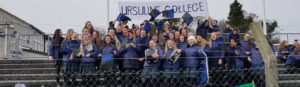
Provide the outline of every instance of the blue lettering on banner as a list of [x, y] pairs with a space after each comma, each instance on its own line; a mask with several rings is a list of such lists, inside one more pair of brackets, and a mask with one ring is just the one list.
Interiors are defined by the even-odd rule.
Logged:
[[128, 15], [132, 15], [132, 11], [131, 13], [132, 7], [130, 6], [128, 6]]
[[199, 2], [199, 7], [200, 11], [204, 11], [204, 7], [203, 9], [204, 5], [203, 7], [203, 2]]
[[146, 7], [143, 6], [142, 9], [142, 14], [140, 15], [145, 15], [146, 13]]
[[178, 6], [177, 6], [179, 14], [180, 13], [182, 13], [182, 9], [181, 11], [182, 7]]
[[192, 9], [194, 13], [195, 12], [199, 9], [194, 5], [199, 5], [196, 3], [192, 5]]
[[120, 6], [120, 9], [121, 13], [125, 14], [126, 15], [148, 15], [153, 9], [157, 9], [161, 11], [166, 10], [174, 9], [174, 13], [176, 14], [177, 13], [194, 12], [201, 12], [206, 10], [205, 5], [205, 3], [201, 1], [197, 2], [194, 2], [183, 4], [163, 5], [165, 6], [160, 8], [160, 5], [149, 6], [148, 4], [148, 6], [136, 5]]
[[137, 15], [138, 11], [137, 13], [137, 7], [135, 6], [133, 6], [133, 13], [134, 11], [133, 15]]
[[187, 4], [188, 12], [191, 12], [190, 8], [191, 10], [191, 7], [192, 9], [191, 4]]
[[182, 8], [183, 12], [186, 12], [185, 9], [186, 11], [185, 6], [186, 5], [182, 5]]

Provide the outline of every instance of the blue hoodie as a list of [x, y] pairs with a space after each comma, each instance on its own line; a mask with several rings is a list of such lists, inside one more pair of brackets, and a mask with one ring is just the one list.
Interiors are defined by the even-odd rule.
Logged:
[[167, 61], [169, 60], [172, 53], [173, 53], [173, 49], [169, 49], [168, 48], [167, 53], [164, 53], [166, 56], [165, 60], [163, 64], [163, 68], [166, 69], [178, 69], [179, 67], [179, 60], [174, 63], [175, 64], [171, 64]]
[[[97, 54], [99, 53], [99, 51], [98, 47], [94, 44], [92, 44], [93, 48], [93, 50], [91, 51], [86, 51], [88, 50], [84, 47], [86, 46], [83, 46], [84, 52], [85, 55], [82, 55], [81, 62], [84, 63], [91, 63], [95, 62]], [[86, 57], [87, 53], [88, 54], [92, 55], [90, 57]]]
[[[163, 56], [163, 51], [161, 49], [157, 48], [157, 52], [159, 56], [159, 62], [151, 64], [148, 64], [146, 60], [144, 63], [144, 67], [159, 67], [161, 60]], [[151, 49], [150, 47], [149, 49]]]
[[187, 47], [186, 49], [182, 49], [182, 56], [184, 56], [184, 63], [183, 67], [186, 68], [200, 68], [201, 62], [203, 59], [204, 61], [204, 56], [201, 52], [200, 54], [200, 50], [202, 50], [200, 46], [194, 44], [193, 46], [187, 46]]
[[55, 59], [61, 58], [62, 57], [61, 48], [55, 48], [54, 45], [54, 43], [55, 45], [54, 40], [52, 40], [50, 46], [49, 47], [48, 56], [51, 56]]
[[264, 62], [261, 54], [258, 48], [252, 48], [251, 51], [251, 67], [254, 68], [260, 68], [264, 67]]
[[[73, 60], [69, 60], [70, 55], [71, 57], [72, 51], [70, 48], [76, 49], [80, 50], [79, 49], [81, 42], [77, 40], [68, 40], [70, 41], [65, 41], [62, 43], [62, 47], [61, 48], [64, 54], [63, 57], [63, 62], [80, 62], [80, 60], [75, 56], [78, 54], [73, 54]], [[69, 48], [66, 47], [69, 46]]]
[[[139, 51], [138, 49], [133, 47], [134, 46], [130, 46], [127, 48], [121, 47], [120, 52], [119, 50], [119, 55], [123, 55], [124, 59], [123, 60], [123, 67], [125, 68], [138, 69], [139, 67], [139, 60], [138, 62], [139, 54], [138, 55]], [[127, 44], [130, 44], [132, 41], [132, 40], [127, 41], [129, 42], [131, 42]]]

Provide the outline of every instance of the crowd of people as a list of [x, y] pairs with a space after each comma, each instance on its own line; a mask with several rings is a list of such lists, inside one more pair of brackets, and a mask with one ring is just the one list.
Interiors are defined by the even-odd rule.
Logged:
[[[82, 76], [82, 84], [88, 85], [95, 84], [115, 85], [118, 83], [116, 79], [117, 77], [121, 77], [120, 84], [130, 86], [137, 84], [146, 85], [158, 85], [156, 84], [167, 86], [178, 86], [178, 84], [184, 86], [194, 86], [200, 83], [199, 81], [202, 77], [198, 75], [201, 71], [201, 66], [204, 66], [204, 59], [207, 57], [209, 73], [210, 78], [209, 82], [215, 84], [223, 84], [227, 83], [233, 85], [237, 85], [254, 82], [259, 83], [263, 86], [264, 78], [264, 62], [258, 48], [255, 43], [251, 38], [251, 34], [247, 33], [242, 37], [240, 37], [239, 30], [231, 28], [229, 24], [227, 24], [225, 29], [221, 29], [217, 24], [217, 21], [208, 17], [207, 19], [199, 20], [196, 32], [190, 32], [189, 25], [185, 22], [177, 26], [173, 23], [165, 22], [159, 31], [156, 27], [153, 34], [144, 28], [147, 22], [154, 26], [156, 21], [149, 21], [145, 20], [140, 26], [134, 25], [130, 29], [125, 22], [121, 21], [116, 25], [117, 21], [112, 21], [110, 24], [107, 35], [100, 35], [100, 31], [95, 30], [91, 22], [90, 21], [86, 22], [81, 35], [80, 35], [72, 29], [68, 30], [65, 37], [63, 37], [61, 29], [57, 29], [55, 30], [53, 39], [49, 48], [49, 60], [53, 61], [55, 65], [57, 74], [57, 82], [59, 82], [59, 74], [62, 67], [63, 67], [64, 77], [65, 84], [77, 85], [76, 76]], [[287, 60], [287, 65], [292, 65], [299, 59], [297, 55], [300, 55], [300, 51], [299, 44], [295, 42], [295, 45], [290, 48], [287, 47], [287, 42], [283, 41], [280, 45], [278, 51], [278, 59]], [[180, 55], [179, 59], [173, 63], [168, 62], [174, 52]], [[221, 69], [228, 69], [233, 71], [226, 73], [220, 72]], [[241, 78], [249, 80], [250, 81], [240, 82]], [[101, 76], [105, 78], [104, 82], [100, 81]], [[119, 76], [115, 72], [120, 72], [124, 74]], [[224, 50], [224, 44], [229, 43], [229, 46], [225, 46]], [[255, 77], [261, 78], [257, 80], [254, 80]], [[271, 48], [274, 48], [271, 42], [270, 44]], [[227, 41], [223, 38], [228, 38], [228, 41]]]

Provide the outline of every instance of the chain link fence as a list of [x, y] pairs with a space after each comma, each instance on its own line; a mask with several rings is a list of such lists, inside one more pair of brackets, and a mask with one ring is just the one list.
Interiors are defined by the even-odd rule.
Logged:
[[[28, 87], [35, 87], [40, 86], [51, 87], [55, 87], [58, 85], [65, 87], [109, 87], [113, 86], [122, 87], [155, 87], [153, 86], [162, 87], [184, 87], [188, 86], [192, 87], [196, 86], [213, 87], [223, 87], [236, 86], [250, 83], [254, 83], [258, 87], [264, 87], [264, 81], [265, 81], [263, 72], [264, 68], [258, 68], [254, 69], [248, 68], [238, 69], [230, 68], [226, 67], [220, 68], [209, 69], [209, 78], [208, 83], [203, 84], [199, 84], [199, 80], [203, 78], [199, 74], [205, 72], [200, 69], [191, 70], [187, 70], [183, 68], [176, 70], [168, 70], [160, 69], [156, 72], [149, 71], [145, 76], [145, 69], [127, 69], [111, 71], [112, 72], [107, 71], [95, 70], [95, 72], [84, 73], [80, 72], [72, 72], [68, 73], [64, 72], [64, 68], [60, 68], [62, 72], [58, 73], [55, 70], [55, 68], [52, 63], [47, 60], [7, 60], [5, 61], [1, 61], [0, 72], [1, 70], [0, 81], [1, 87], [10, 87], [16, 84], [24, 84]], [[300, 84], [295, 84], [293, 85], [286, 82], [278, 83], [283, 87], [294, 87], [300, 85]], [[282, 70], [283, 75], [294, 75], [290, 72], [286, 72], [289, 70]], [[282, 76], [281, 80], [282, 79], [291, 79], [287, 76]], [[60, 78], [59, 83], [57, 83], [57, 78]], [[293, 69], [291, 68], [281, 68], [284, 69]], [[298, 70], [292, 70], [296, 72]], [[298, 79], [295, 76], [294, 79]]]
[[[8, 47], [11, 51], [8, 53], [10, 57], [5, 60], [0, 60], [0, 87], [11, 87], [17, 84], [23, 84], [29, 87], [36, 87], [40, 86], [49, 87], [55, 87], [59, 85], [67, 87], [92, 87], [90, 86], [99, 87], [125, 87], [123, 86], [130, 87], [184, 87], [188, 86], [192, 87], [196, 86], [211, 87], [229, 87], [242, 85], [254, 83], [256, 87], [265, 87], [265, 80], [264, 67], [256, 68], [244, 67], [246, 68], [237, 68], [223, 65], [217, 68], [213, 68], [209, 67], [208, 72], [208, 82], [204, 84], [200, 84], [200, 80], [205, 78], [200, 74], [206, 72], [199, 68], [191, 70], [181, 67], [175, 70], [170, 69], [166, 70], [160, 67], [157, 67], [157, 70], [150, 69], [142, 67], [143, 61], [140, 65], [141, 67], [138, 69], [126, 69], [116, 66], [116, 69], [111, 71], [102, 71], [100, 65], [95, 64], [95, 71], [93, 72], [83, 73], [79, 71], [84, 68], [81, 68], [81, 63], [67, 64], [70, 65], [74, 65], [73, 72], [64, 72], [66, 65], [62, 64], [59, 70], [62, 72], [57, 72], [57, 67], [51, 62], [47, 60], [48, 48], [50, 44], [51, 38], [52, 35], [23, 35], [15, 36], [9, 35]], [[289, 65], [285, 65], [285, 61], [279, 60], [278, 58], [278, 65], [277, 67], [279, 75], [273, 75], [278, 77], [278, 83], [280, 87], [296, 87], [300, 86], [300, 68], [296, 64], [293, 66]], [[276, 34], [272, 37], [279, 40], [273, 44], [279, 44], [280, 41], [285, 40], [289, 40], [299, 39], [296, 37], [300, 34]], [[61, 79], [57, 84], [57, 78]], [[142, 73], [146, 70], [149, 73]], [[242, 33], [240, 37], [244, 37]], [[122, 61], [123, 57], [119, 59]]]
[[[11, 87], [17, 84], [23, 84], [29, 87], [36, 87], [40, 86], [49, 87], [56, 87], [59, 85], [62, 87], [111, 87], [111, 86], [116, 87], [155, 87], [153, 86], [162, 87], [184, 87], [188, 86], [193, 87], [197, 86], [206, 87], [230, 87], [242, 85], [252, 83], [257, 87], [265, 87], [265, 80], [264, 67], [258, 68], [236, 68], [227, 66], [215, 68], [209, 68], [208, 73], [208, 82], [204, 84], [199, 84], [199, 81], [204, 78], [201, 75], [201, 73], [207, 72], [200, 69], [188, 70], [185, 68], [180, 68], [175, 70], [169, 69], [164, 69], [160, 67], [156, 67], [159, 71], [152, 71], [147, 68], [131, 69], [125, 69], [117, 68], [112, 71], [102, 71], [99, 67], [94, 67], [95, 70], [92, 72], [82, 72], [82, 67], [73, 67], [72, 72], [66, 71], [66, 67], [71, 67], [62, 65], [59, 72], [55, 71], [57, 66], [52, 65], [54, 64], [48, 60], [21, 60], [0, 60], [0, 87]], [[294, 66], [286, 65], [283, 61], [279, 60], [278, 63], [277, 70], [279, 74], [278, 77], [278, 83], [280, 87], [300, 87], [300, 68], [295, 64]], [[76, 65], [80, 66], [81, 63], [74, 63]], [[148, 73], [145, 73], [145, 70], [148, 71]]]

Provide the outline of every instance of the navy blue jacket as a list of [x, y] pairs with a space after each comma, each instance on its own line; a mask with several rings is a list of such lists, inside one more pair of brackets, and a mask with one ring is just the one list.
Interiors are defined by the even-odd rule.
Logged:
[[172, 53], [173, 53], [173, 49], [169, 49], [168, 48], [167, 53], [163, 53], [167, 56], [164, 57], [166, 57], [165, 60], [163, 64], [163, 68], [166, 69], [178, 69], [179, 67], [179, 60], [174, 63], [175, 64], [171, 64], [168, 62], [168, 58], [169, 60]]
[[238, 51], [240, 54], [240, 46], [239, 46], [235, 48], [234, 48], [230, 46], [227, 52], [226, 62], [228, 67], [235, 68], [243, 68], [244, 66], [244, 58], [240, 57], [240, 56], [235, 54], [235, 51]]
[[[63, 57], [63, 62], [80, 62], [80, 60], [75, 56], [78, 54], [73, 54], [73, 60], [69, 60], [70, 55], [71, 57], [72, 51], [70, 48], [76, 49], [80, 50], [79, 49], [81, 42], [77, 40], [68, 40], [70, 41], [65, 41], [62, 43], [62, 47], [61, 48], [64, 54]], [[69, 46], [69, 48], [66, 47]]]
[[54, 40], [52, 40], [49, 47], [48, 56], [51, 56], [55, 59], [62, 58], [62, 53], [61, 48], [55, 48], [54, 45], [54, 43], [55, 45]]
[[187, 43], [176, 43], [177, 49], [186, 49], [187, 47]]
[[300, 63], [297, 61], [300, 61], [300, 55], [296, 55], [293, 51], [288, 57], [286, 63], [286, 65], [294, 65], [296, 63]]
[[126, 38], [128, 39], [127, 35], [124, 36], [123, 34], [117, 39], [119, 40], [122, 45], [124, 41]]
[[122, 36], [123, 38], [123, 33], [121, 32], [117, 32], [115, 33], [119, 41], [120, 41], [122, 44], [121, 39], [123, 40]]
[[[115, 56], [113, 57], [116, 58], [116, 55], [113, 54], [114, 49], [116, 51], [117, 51], [117, 47], [116, 49], [115, 45], [111, 44], [112, 45], [103, 46], [103, 47], [100, 53], [103, 55], [107, 55], [112, 54]], [[117, 63], [117, 61], [115, 61], [117, 59], [114, 59], [114, 64], [115, 63]]]
[[289, 48], [289, 52], [294, 52], [294, 49], [297, 47], [293, 45]]
[[109, 46], [104, 46], [102, 50], [101, 51], [102, 55], [113, 54], [114, 49], [116, 51], [117, 51], [116, 47], [113, 45]]
[[[84, 63], [91, 63], [95, 62], [97, 54], [99, 53], [99, 51], [98, 47], [94, 44], [92, 44], [93, 46], [93, 50], [91, 51], [86, 51], [88, 50], [84, 47], [86, 46], [83, 46], [84, 51], [84, 55], [82, 55], [81, 62]], [[86, 57], [87, 53], [88, 54], [92, 55], [90, 57]]]
[[216, 39], [216, 44], [217, 42], [220, 47], [224, 44], [224, 38], [222, 37], [220, 37]]
[[[139, 67], [139, 60], [138, 62], [139, 54], [138, 55], [139, 51], [138, 49], [133, 47], [134, 46], [130, 46], [127, 48], [121, 47], [120, 52], [119, 50], [119, 55], [123, 55], [124, 59], [123, 60], [123, 67], [125, 68], [138, 69]], [[131, 40], [127, 41], [129, 42], [131, 42], [127, 44], [130, 44], [132, 42]]]
[[144, 57], [145, 57], [145, 50], [148, 48], [150, 39], [147, 37], [145, 37], [141, 38], [143, 37], [138, 37], [135, 42], [136, 44], [137, 49], [139, 50], [138, 55], [139, 53], [139, 58]]
[[187, 47], [186, 49], [182, 49], [182, 56], [184, 56], [184, 61], [183, 65], [184, 63], [183, 67], [186, 68], [200, 68], [201, 62], [203, 59], [204, 61], [204, 56], [201, 52], [200, 54], [200, 50], [202, 50], [201, 47], [195, 44], [192, 46], [187, 46]]
[[224, 54], [225, 54], [223, 50], [222, 50], [220, 45], [216, 42], [212, 42], [212, 47], [207, 47], [208, 49], [207, 50], [209, 59], [208, 60], [209, 67], [215, 67], [219, 66], [218, 61], [219, 59], [223, 59], [224, 58]]
[[[289, 55], [282, 55], [283, 51], [282, 52], [280, 48], [279, 47], [277, 54], [277, 58], [282, 59], [283, 59], [283, 56], [289, 57], [287, 56]], [[289, 51], [289, 50], [288, 46], [285, 46], [285, 48], [284, 52], [292, 53]]]
[[234, 39], [235, 40], [239, 40], [240, 35], [238, 34], [240, 33], [234, 34], [232, 33], [234, 32], [231, 32], [228, 37], [229, 40]]
[[208, 31], [209, 33], [216, 32], [220, 31], [220, 27], [218, 25], [214, 25], [216, 26], [212, 26], [214, 27], [212, 28], [209, 27]]
[[223, 33], [227, 33], [228, 34], [232, 32], [232, 30], [227, 28], [226, 27], [223, 31]]
[[258, 48], [252, 48], [251, 51], [251, 67], [254, 68], [260, 68], [264, 67], [264, 62], [261, 54]]
[[198, 25], [196, 30], [196, 34], [202, 36], [204, 38], [206, 38], [207, 34], [207, 30], [208, 28], [209, 27], [205, 26], [208, 21], [206, 19], [203, 23], [199, 24]]
[[[251, 52], [251, 49], [247, 48], [249, 47], [248, 44], [249, 46], [249, 41], [244, 41], [244, 40], [240, 42], [241, 46], [241, 51], [240, 56], [247, 57], [245, 56], [249, 56], [251, 55], [246, 55], [245, 52], [248, 52], [246, 51]], [[251, 47], [254, 47], [254, 43], [250, 42], [253, 46]]]

